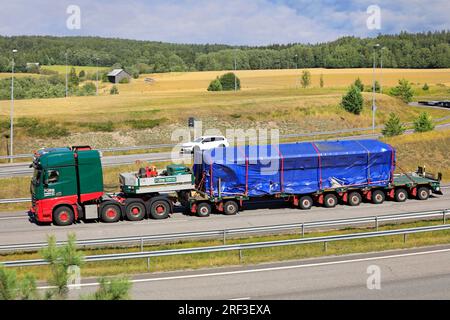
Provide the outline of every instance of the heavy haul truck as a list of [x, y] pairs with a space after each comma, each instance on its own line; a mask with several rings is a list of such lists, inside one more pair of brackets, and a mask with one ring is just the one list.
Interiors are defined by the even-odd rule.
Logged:
[[375, 140], [297, 143], [261, 146], [239, 146], [195, 152], [193, 156], [194, 164], [192, 168], [182, 165], [173, 164], [160, 171], [153, 167], [142, 168], [136, 173], [123, 173], [119, 174], [120, 192], [111, 194], [104, 192], [101, 153], [88, 147], [82, 147], [42, 149], [36, 152], [33, 161], [34, 174], [31, 183], [32, 207], [30, 211], [38, 223], [51, 223], [64, 226], [82, 220], [98, 219], [104, 222], [116, 222], [122, 219], [137, 221], [147, 218], [164, 219], [170, 216], [176, 203], [180, 203], [193, 214], [204, 217], [214, 211], [230, 215], [236, 214], [248, 202], [258, 199], [282, 199], [301, 209], [310, 209], [314, 203], [329, 208], [335, 207], [339, 202], [355, 207], [365, 200], [379, 205], [387, 199], [402, 202], [410, 198], [425, 200], [433, 193], [442, 195], [440, 183], [441, 173], [436, 177], [425, 172], [424, 168], [419, 168], [416, 172], [395, 174], [395, 149], [389, 145]]

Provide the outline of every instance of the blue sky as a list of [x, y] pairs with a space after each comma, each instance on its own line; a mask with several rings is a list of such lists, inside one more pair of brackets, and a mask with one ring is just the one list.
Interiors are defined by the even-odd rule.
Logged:
[[[1, 15], [0, 22], [0, 35], [43, 35], [68, 36], [81, 35], [124, 38], [182, 43], [216, 43], [250, 45], [260, 45], [291, 42], [314, 43], [332, 40], [345, 35], [353, 35], [362, 37], [373, 36], [379, 33], [397, 33], [403, 30], [413, 32], [450, 29], [450, 0], [378, 0], [229, 0], [52, 0], [0, 0]], [[378, 5], [381, 10], [381, 30], [371, 30], [367, 28], [366, 21], [369, 16], [366, 11], [370, 5]], [[81, 11], [81, 28], [73, 30], [66, 28], [66, 21], [69, 16], [66, 12], [68, 5], [78, 5]]]

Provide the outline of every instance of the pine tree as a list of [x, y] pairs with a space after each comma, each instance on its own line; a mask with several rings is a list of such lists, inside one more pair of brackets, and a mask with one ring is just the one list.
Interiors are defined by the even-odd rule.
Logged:
[[223, 90], [222, 85], [219, 79], [220, 78], [215, 78], [210, 84], [207, 90], [210, 91], [221, 91]]
[[405, 79], [401, 79], [400, 81], [399, 79], [399, 85], [391, 89], [390, 94], [397, 97], [401, 98], [405, 103], [408, 103], [412, 101], [412, 97], [414, 96], [414, 92], [409, 82]]
[[69, 74], [69, 84], [73, 87], [77, 87], [79, 84], [79, 80], [80, 82], [78, 75], [77, 77], [76, 71], [74, 67], [72, 67]]
[[422, 91], [428, 91], [429, 89], [429, 87], [427, 83], [425, 83], [422, 89], [424, 90]]
[[418, 118], [414, 121], [414, 128], [415, 132], [423, 132], [432, 131], [434, 128], [435, 127], [430, 116], [427, 112], [422, 112]]
[[354, 85], [355, 86], [362, 92], [364, 91], [364, 85], [359, 77], [355, 80]]
[[362, 112], [364, 100], [360, 91], [359, 88], [354, 85], [352, 85], [347, 93], [342, 99], [341, 106], [347, 111], [355, 114], [358, 115]]
[[309, 71], [305, 70], [304, 70], [301, 77], [301, 84], [303, 88], [307, 88], [311, 83], [311, 73]]
[[401, 122], [399, 116], [394, 113], [390, 113], [389, 119], [388, 119], [382, 132], [383, 135], [388, 137], [397, 136], [403, 134], [406, 129]]
[[323, 88], [324, 86], [324, 79], [323, 74], [321, 74], [320, 79], [320, 87]]

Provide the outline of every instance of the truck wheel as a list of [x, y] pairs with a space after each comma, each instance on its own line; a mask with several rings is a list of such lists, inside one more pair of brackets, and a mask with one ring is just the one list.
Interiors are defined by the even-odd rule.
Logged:
[[417, 191], [417, 199], [420, 200], [426, 200], [428, 199], [430, 195], [429, 188], [425, 187], [419, 187]]
[[133, 221], [139, 221], [144, 219], [146, 213], [145, 210], [145, 206], [142, 202], [138, 201], [133, 201], [129, 203], [128, 203], [125, 210], [126, 214], [128, 220]]
[[360, 193], [355, 191], [348, 194], [348, 204], [351, 206], [358, 206], [360, 205], [362, 201], [362, 197]]
[[202, 217], [206, 217], [210, 215], [211, 213], [211, 205], [208, 203], [205, 202], [198, 204], [197, 209], [197, 216]]
[[382, 204], [385, 200], [385, 193], [381, 190], [375, 190], [372, 194], [372, 203], [375, 204]]
[[170, 205], [167, 201], [163, 200], [157, 200], [152, 203], [150, 209], [150, 216], [154, 219], [167, 219], [170, 213]]
[[311, 197], [309, 196], [302, 196], [299, 200], [299, 208], [303, 210], [307, 210], [311, 209], [312, 205], [313, 205], [313, 201]]
[[408, 194], [406, 190], [404, 189], [398, 189], [395, 191], [394, 200], [397, 202], [405, 202], [407, 200], [408, 196]]
[[238, 213], [239, 209], [239, 208], [238, 204], [234, 201], [230, 200], [231, 201], [226, 201], [224, 204], [224, 214], [227, 215], [235, 215]]
[[64, 226], [71, 225], [74, 221], [74, 216], [72, 208], [68, 206], [61, 206], [54, 210], [53, 217], [53, 221], [56, 225], [60, 226]]
[[336, 206], [338, 201], [336, 195], [329, 193], [331, 194], [326, 194], [324, 198], [324, 206], [327, 208], [334, 208]]
[[101, 209], [101, 220], [106, 223], [114, 223], [120, 220], [121, 213], [120, 209], [117, 205], [113, 204], [105, 204]]

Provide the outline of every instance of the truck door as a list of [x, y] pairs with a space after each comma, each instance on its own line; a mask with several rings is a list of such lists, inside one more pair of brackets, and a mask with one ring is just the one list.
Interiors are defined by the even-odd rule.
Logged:
[[77, 195], [77, 186], [75, 178], [75, 168], [72, 166], [66, 167], [53, 168], [45, 170], [44, 175], [44, 198], [61, 197], [66, 196]]

